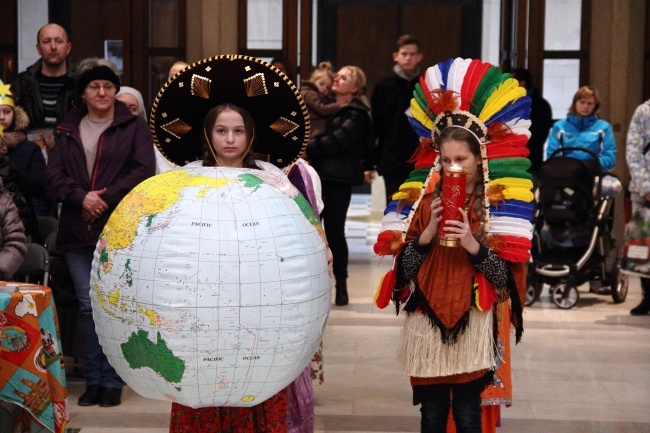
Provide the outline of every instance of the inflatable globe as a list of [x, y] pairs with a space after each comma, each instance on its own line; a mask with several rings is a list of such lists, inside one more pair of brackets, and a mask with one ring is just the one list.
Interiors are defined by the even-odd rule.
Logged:
[[91, 277], [91, 300], [99, 340], [111, 364], [130, 387], [144, 397], [172, 401], [195, 408], [213, 406], [251, 406], [259, 404], [290, 384], [308, 365], [321, 340], [331, 304], [331, 283], [328, 271], [327, 249], [321, 227], [309, 204], [285, 177], [258, 170], [218, 168], [186, 168], [153, 177], [140, 184], [124, 198], [111, 215], [96, 248]]

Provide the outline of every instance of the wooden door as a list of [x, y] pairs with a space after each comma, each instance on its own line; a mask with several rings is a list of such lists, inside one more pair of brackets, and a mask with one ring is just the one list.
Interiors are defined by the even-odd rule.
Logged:
[[324, 3], [319, 10], [319, 60], [331, 60], [336, 67], [351, 65], [362, 67], [367, 76], [368, 84], [367, 95], [371, 94], [373, 84], [391, 72], [393, 66], [392, 53], [395, 49], [395, 42], [400, 35], [408, 33], [416, 35], [420, 41], [423, 54], [422, 69], [453, 57], [480, 57], [481, 47], [481, 28], [482, 8], [480, 0], [458, 2], [430, 1], [425, 3], [420, 1], [358, 1], [332, 0]]

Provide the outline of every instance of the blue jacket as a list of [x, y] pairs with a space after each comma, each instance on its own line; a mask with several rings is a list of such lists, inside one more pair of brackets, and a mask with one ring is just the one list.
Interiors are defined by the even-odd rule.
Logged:
[[[545, 155], [545, 161], [558, 147], [574, 147], [585, 148], [593, 152], [598, 155], [601, 166], [604, 171], [608, 171], [614, 168], [616, 164], [616, 155], [617, 149], [611, 125], [607, 121], [600, 119], [596, 116], [592, 115], [585, 117], [579, 117], [569, 113], [566, 118], [559, 120], [554, 124], [548, 139], [547, 147]], [[572, 152], [567, 152], [567, 156], [583, 160], [592, 158], [587, 152], [574, 151]]]

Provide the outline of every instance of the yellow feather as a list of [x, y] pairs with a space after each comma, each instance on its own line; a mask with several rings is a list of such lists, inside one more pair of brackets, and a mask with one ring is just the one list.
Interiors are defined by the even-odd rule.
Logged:
[[526, 95], [526, 88], [520, 87], [517, 80], [513, 78], [509, 78], [502, 82], [499, 86], [490, 96], [487, 100], [481, 112], [478, 117], [483, 121], [485, 121], [499, 111], [509, 103]]
[[419, 121], [423, 125], [427, 128], [431, 130], [433, 127], [433, 122], [425, 113], [421, 108], [415, 98], [411, 98], [411, 111], [412, 117]]

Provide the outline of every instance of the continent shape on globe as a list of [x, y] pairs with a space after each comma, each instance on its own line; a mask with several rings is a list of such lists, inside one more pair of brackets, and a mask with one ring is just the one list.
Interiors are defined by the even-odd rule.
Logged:
[[176, 170], [146, 180], [129, 193], [110, 216], [96, 248], [91, 279], [91, 297], [98, 336], [109, 361], [127, 384], [144, 397], [174, 401], [192, 407], [257, 405], [290, 384], [307, 365], [320, 343], [331, 305], [331, 286], [324, 233], [309, 203], [285, 177], [259, 170], [206, 167]]

